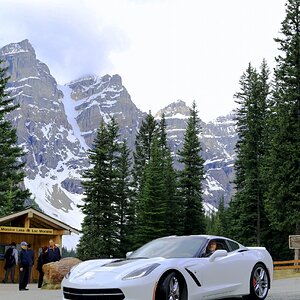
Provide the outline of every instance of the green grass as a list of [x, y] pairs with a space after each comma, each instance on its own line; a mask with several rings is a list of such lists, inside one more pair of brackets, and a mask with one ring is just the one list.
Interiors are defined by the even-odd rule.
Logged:
[[274, 270], [274, 279], [283, 279], [287, 278], [300, 277], [300, 270], [289, 269], [287, 270]]

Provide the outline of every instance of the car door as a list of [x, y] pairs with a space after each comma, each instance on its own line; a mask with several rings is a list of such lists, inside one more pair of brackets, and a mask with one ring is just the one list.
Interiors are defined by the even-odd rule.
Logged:
[[220, 294], [235, 295], [235, 291], [240, 287], [242, 282], [242, 276], [245, 276], [245, 269], [249, 269], [247, 260], [243, 252], [238, 252], [238, 250], [230, 252], [231, 250], [225, 240], [221, 239], [216, 239], [216, 242], [219, 247], [215, 253], [207, 257], [201, 257], [202, 262], [198, 265], [194, 265], [192, 271], [197, 278], [201, 285], [201, 293], [206, 295], [207, 299], [212, 299]]

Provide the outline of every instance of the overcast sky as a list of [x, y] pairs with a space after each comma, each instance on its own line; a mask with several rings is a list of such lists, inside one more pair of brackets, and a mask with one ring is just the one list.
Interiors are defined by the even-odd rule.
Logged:
[[95, 74], [101, 76], [108, 74], [119, 74], [133, 101], [140, 109], [147, 112], [151, 110], [153, 114], [170, 103], [179, 99], [184, 100], [189, 106], [194, 99], [197, 104], [199, 115], [204, 121], [209, 121], [232, 110], [235, 106], [233, 95], [239, 88], [238, 81], [250, 61], [254, 67], [259, 67], [264, 57], [272, 69], [275, 65], [273, 60], [279, 53], [273, 38], [278, 37], [281, 24], [285, 16], [285, 0], [106, 0], [0, 0], [0, 47], [12, 42], [18, 42], [27, 38], [36, 50], [37, 58], [46, 63], [59, 84], [64, 84], [87, 74]]

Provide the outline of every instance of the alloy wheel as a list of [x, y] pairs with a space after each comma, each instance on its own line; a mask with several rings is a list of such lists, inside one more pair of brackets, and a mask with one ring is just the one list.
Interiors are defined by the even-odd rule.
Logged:
[[260, 299], [264, 299], [264, 298], [268, 292], [269, 285], [268, 282], [268, 276], [266, 271], [263, 267], [259, 266], [255, 269], [253, 276], [253, 283], [254, 291], [258, 298]]
[[169, 282], [169, 287], [168, 300], [179, 300], [180, 298], [180, 288], [179, 283], [176, 277], [174, 275]]

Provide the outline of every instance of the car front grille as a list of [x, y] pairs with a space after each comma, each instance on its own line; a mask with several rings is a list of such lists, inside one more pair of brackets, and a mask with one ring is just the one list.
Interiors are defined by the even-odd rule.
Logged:
[[64, 299], [77, 300], [121, 300], [125, 298], [125, 297], [121, 290], [119, 289], [77, 289], [73, 288], [63, 287], [63, 289]]

